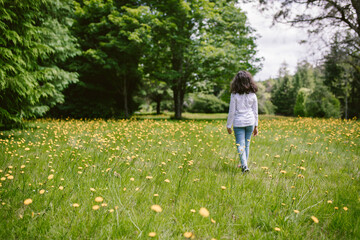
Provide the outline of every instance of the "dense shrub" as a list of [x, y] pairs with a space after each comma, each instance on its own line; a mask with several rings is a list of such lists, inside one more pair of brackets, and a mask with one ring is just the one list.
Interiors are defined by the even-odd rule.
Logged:
[[329, 117], [339, 118], [341, 115], [340, 107], [340, 103], [338, 99], [324, 86], [322, 85], [318, 85], [311, 94], [307, 97], [305, 102], [306, 116], [313, 117], [320, 117], [331, 118]]
[[294, 108], [294, 114], [295, 116], [299, 116], [303, 117], [306, 116], [305, 102], [307, 97], [311, 92], [311, 90], [306, 88], [302, 88], [298, 91], [296, 101]]
[[228, 111], [229, 104], [225, 102], [213, 95], [207, 94], [191, 94], [188, 99], [186, 109], [188, 112], [199, 113], [223, 113]]

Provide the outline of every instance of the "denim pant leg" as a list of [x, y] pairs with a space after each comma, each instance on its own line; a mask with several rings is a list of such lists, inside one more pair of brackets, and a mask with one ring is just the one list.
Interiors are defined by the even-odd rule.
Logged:
[[240, 157], [241, 165], [243, 167], [247, 166], [247, 161], [249, 156], [249, 152], [251, 135], [253, 131], [253, 126], [248, 126], [246, 127], [234, 127], [234, 131], [236, 142], [238, 152]]
[[248, 161], [249, 157], [250, 146], [251, 136], [253, 132], [254, 128], [254, 126], [249, 126], [245, 127], [245, 147], [246, 157], [246, 161]]

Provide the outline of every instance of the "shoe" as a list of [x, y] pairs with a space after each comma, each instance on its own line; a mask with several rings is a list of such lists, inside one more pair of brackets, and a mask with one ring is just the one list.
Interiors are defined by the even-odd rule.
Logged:
[[246, 166], [242, 168], [242, 171], [243, 173], [250, 172], [250, 169]]

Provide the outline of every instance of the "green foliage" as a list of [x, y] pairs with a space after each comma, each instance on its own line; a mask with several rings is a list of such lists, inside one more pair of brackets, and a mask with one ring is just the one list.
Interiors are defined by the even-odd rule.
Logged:
[[60, 106], [53, 110], [54, 114], [59, 115], [77, 117], [127, 117], [138, 108], [138, 104], [134, 101], [133, 96], [138, 90], [141, 77], [141, 73], [139, 70], [139, 63], [148, 41], [150, 29], [151, 15], [148, 7], [142, 6], [136, 1], [121, 1], [92, 0], [88, 1], [77, 1], [72, 29], [73, 34], [78, 38], [81, 49], [81, 55], [74, 60], [70, 67], [80, 73], [80, 82], [70, 87], [66, 94], [67, 99], [64, 105]]
[[311, 64], [306, 61], [303, 61], [298, 63], [296, 70], [296, 72], [293, 77], [293, 83], [294, 89], [296, 92], [300, 90], [300, 88], [304, 88], [313, 89], [315, 85], [316, 71]]
[[230, 97], [229, 90], [230, 81], [239, 70], [245, 70], [255, 74], [261, 67], [260, 63], [261, 59], [255, 56], [257, 52], [254, 31], [248, 23], [246, 15], [236, 1], [222, 1], [209, 2], [210, 6], [204, 14], [205, 19], [202, 28], [200, 28], [196, 62], [199, 64], [196, 73], [198, 80], [208, 83], [215, 83], [218, 88], [224, 89], [227, 94], [224, 94], [222, 100], [229, 101]]
[[360, 101], [360, 53], [355, 53], [349, 54], [350, 49], [348, 49], [341, 44], [338, 39], [337, 34], [331, 44], [331, 48], [329, 53], [324, 57], [325, 62], [324, 65], [324, 84], [329, 87], [330, 91], [340, 100], [342, 111], [342, 116], [346, 118], [351, 118], [355, 116], [360, 117], [360, 104], [358, 104]]
[[292, 116], [296, 98], [294, 96], [295, 94], [290, 75], [286, 75], [279, 80], [274, 87], [272, 92], [271, 101], [274, 105], [276, 109], [274, 113], [287, 116]]
[[305, 102], [306, 116], [312, 117], [331, 118], [339, 118], [341, 115], [340, 107], [340, 103], [338, 99], [323, 85], [321, 84], [317, 84], [315, 88], [311, 94], [307, 97]]
[[10, 127], [16, 124], [21, 124], [24, 118], [29, 118], [43, 115], [53, 106], [64, 101], [64, 97], [62, 92], [69, 84], [77, 81], [77, 74], [69, 71], [63, 68], [64, 62], [69, 58], [77, 55], [76, 40], [70, 34], [68, 28], [70, 23], [71, 7], [71, 1], [64, 0], [60, 1], [45, 0], [41, 1], [18, 0], [16, 1], [4, 0], [0, 2], [0, 124]]
[[305, 88], [300, 88], [297, 94], [296, 102], [294, 108], [294, 114], [295, 116], [299, 116], [303, 117], [307, 115], [306, 114], [305, 104], [307, 96], [311, 93], [311, 89]]
[[235, 5], [237, 1], [188, 1], [171, 0], [173, 1], [149, 1], [151, 9], [158, 20], [152, 27], [151, 45], [148, 62], [150, 67], [145, 67], [145, 72], [157, 79], [164, 81], [163, 76], [167, 77], [166, 81], [173, 91], [176, 118], [181, 118], [182, 108], [185, 94], [194, 91], [198, 91], [198, 87], [204, 83], [216, 83], [217, 87], [223, 89], [228, 89], [229, 81], [240, 68], [254, 73], [259, 69], [256, 65], [259, 60], [255, 56], [256, 50], [255, 39], [252, 35], [253, 30], [247, 26], [245, 14]]
[[272, 104], [271, 99], [271, 92], [268, 92], [265, 85], [261, 82], [257, 82], [258, 90], [257, 94], [258, 104], [258, 110], [259, 114], [265, 114], [270, 115], [275, 113], [275, 106]]
[[225, 102], [220, 99], [214, 95], [208, 94], [191, 94], [189, 97], [187, 110], [188, 112], [199, 113], [223, 113], [228, 111], [228, 107], [229, 107], [228, 103]]

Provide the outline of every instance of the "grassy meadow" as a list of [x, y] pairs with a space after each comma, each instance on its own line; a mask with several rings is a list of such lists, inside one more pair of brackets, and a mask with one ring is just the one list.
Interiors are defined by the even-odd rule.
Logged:
[[360, 239], [360, 122], [352, 120], [295, 118], [260, 116], [259, 135], [251, 140], [249, 165], [251, 172], [244, 175], [237, 166], [239, 162], [233, 135], [227, 135], [225, 115], [207, 115], [185, 114], [188, 120], [178, 121], [170, 120], [166, 114], [160, 117], [142, 115], [130, 120], [58, 120], [42, 119], [28, 122], [28, 128], [24, 129], [0, 132], [0, 239], [227, 239]]

